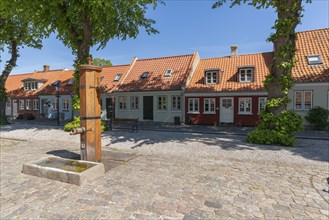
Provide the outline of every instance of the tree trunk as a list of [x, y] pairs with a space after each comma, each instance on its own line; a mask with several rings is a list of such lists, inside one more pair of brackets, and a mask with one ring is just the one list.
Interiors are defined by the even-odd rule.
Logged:
[[12, 39], [9, 51], [11, 51], [11, 57], [2, 73], [0, 77], [0, 120], [3, 121], [4, 124], [8, 124], [9, 123], [6, 116], [6, 108], [7, 94], [5, 86], [6, 81], [8, 77], [12, 70], [16, 65], [17, 60], [18, 56], [18, 48], [17, 43], [14, 39], [13, 41]]
[[[292, 86], [292, 82], [288, 82], [287, 80], [283, 80], [283, 76], [291, 77], [291, 71], [294, 64], [294, 56], [296, 49], [295, 43], [296, 37], [295, 28], [300, 22], [301, 15], [302, 9], [302, 0], [278, 0], [276, 8], [278, 18], [274, 27], [276, 29], [276, 33], [271, 36], [270, 39], [274, 45], [274, 56], [272, 64], [270, 73], [272, 78], [267, 87], [268, 93], [268, 97], [269, 101], [274, 99], [281, 100], [288, 100], [287, 92]], [[267, 107], [267, 111], [277, 115], [281, 112], [286, 109], [287, 102], [278, 102], [280, 103], [276, 106]]]

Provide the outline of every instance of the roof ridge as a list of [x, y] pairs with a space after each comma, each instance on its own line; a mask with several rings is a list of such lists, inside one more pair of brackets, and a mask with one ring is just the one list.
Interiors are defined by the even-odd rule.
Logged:
[[138, 59], [137, 61], [153, 60], [163, 59], [170, 58], [182, 57], [187, 56], [193, 56], [193, 52], [192, 54], [179, 55], [171, 56], [160, 57], [152, 58]]
[[14, 74], [10, 74], [9, 77], [12, 76], [16, 76], [29, 75], [34, 73], [12, 73]]
[[310, 32], [320, 31], [325, 30], [329, 30], [329, 28], [321, 28], [317, 29], [307, 30], [296, 32], [297, 34], [301, 33]]
[[[273, 51], [271, 52], [263, 52], [257, 53], [243, 54], [239, 54], [236, 56], [234, 57], [246, 56], [255, 55], [268, 54], [273, 53]], [[228, 56], [223, 56], [219, 57], [205, 58], [200, 60], [203, 60], [217, 59], [222, 58], [229, 58], [231, 57], [229, 54]]]
[[101, 67], [102, 69], [105, 68], [117, 67], [128, 66], [131, 64], [119, 64], [121, 65], [117, 65], [107, 66]]

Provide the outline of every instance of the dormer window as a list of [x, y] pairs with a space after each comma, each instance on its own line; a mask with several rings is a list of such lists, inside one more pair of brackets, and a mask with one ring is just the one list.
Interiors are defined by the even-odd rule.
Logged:
[[253, 80], [252, 81], [253, 75], [253, 68], [240, 68], [239, 71], [239, 82], [252, 82]]
[[167, 69], [165, 75], [163, 76], [167, 77], [171, 77], [172, 73], [172, 70], [171, 69]]
[[218, 77], [219, 79], [218, 74], [219, 76], [219, 70], [206, 70], [205, 73], [205, 83], [208, 84], [217, 84], [219, 80]]
[[144, 79], [148, 77], [149, 72], [145, 72], [141, 75], [141, 79]]
[[309, 65], [315, 65], [322, 64], [322, 59], [321, 61], [320, 55], [310, 55], [312, 56], [307, 56], [307, 60]]
[[117, 74], [114, 80], [115, 81], [119, 81], [122, 75], [123, 74]]
[[24, 82], [24, 90], [37, 90], [38, 88], [38, 82], [32, 81], [33, 82], [29, 81], [28, 82]]

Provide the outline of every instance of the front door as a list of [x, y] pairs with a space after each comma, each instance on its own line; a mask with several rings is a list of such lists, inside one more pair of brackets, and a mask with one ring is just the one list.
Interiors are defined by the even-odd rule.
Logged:
[[106, 105], [107, 117], [108, 119], [112, 119], [115, 118], [115, 108], [114, 104], [115, 104], [114, 98], [106, 98]]
[[17, 104], [17, 100], [13, 100], [12, 106], [13, 110], [13, 116], [17, 116], [18, 115], [17, 110], [17, 106], [18, 108]]
[[153, 120], [153, 96], [143, 96], [143, 119], [146, 120]]
[[220, 98], [220, 123], [233, 123], [234, 121], [233, 117], [234, 113], [233, 102], [233, 98]]

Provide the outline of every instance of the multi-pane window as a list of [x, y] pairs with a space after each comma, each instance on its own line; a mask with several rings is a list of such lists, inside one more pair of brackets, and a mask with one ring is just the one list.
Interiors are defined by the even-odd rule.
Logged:
[[25, 101], [23, 100], [19, 100], [19, 110], [24, 110], [25, 109], [25, 105], [24, 107], [25, 104]]
[[198, 113], [199, 111], [199, 98], [189, 98], [188, 101], [188, 108], [189, 112], [193, 112]]
[[31, 110], [31, 100], [26, 100], [26, 110]]
[[158, 96], [158, 110], [167, 110], [167, 97], [165, 96]]
[[69, 110], [69, 103], [70, 105], [69, 99], [63, 99], [63, 104], [62, 102], [63, 106], [63, 110]]
[[9, 109], [11, 106], [11, 101], [9, 99], [6, 103], [6, 105]]
[[58, 108], [58, 98], [54, 98], [53, 101], [53, 110], [57, 110]]
[[205, 71], [206, 80], [206, 84], [214, 84], [218, 83], [218, 71], [207, 71], [206, 73]]
[[172, 110], [175, 111], [180, 111], [181, 109], [181, 96], [172, 96], [172, 104], [171, 102], [172, 106]]
[[127, 97], [125, 96], [120, 96], [119, 99], [119, 110], [126, 110], [127, 108]]
[[215, 113], [215, 98], [205, 98], [204, 101], [204, 113]]
[[239, 81], [242, 82], [252, 82], [252, 78], [253, 70], [252, 68], [242, 68], [244, 69], [239, 69]]
[[130, 97], [130, 106], [131, 110], [138, 110], [139, 106], [139, 97], [137, 96], [134, 96]]
[[114, 80], [115, 81], [119, 81], [122, 75], [123, 74], [117, 74]]
[[252, 113], [251, 103], [251, 101], [252, 103], [251, 98], [239, 98], [239, 113], [242, 114], [248, 114]]
[[297, 110], [308, 110], [312, 108], [312, 91], [295, 91], [294, 98], [294, 109]]
[[265, 110], [266, 106], [266, 104], [267, 98], [265, 97], [260, 97], [258, 101], [258, 110], [259, 112], [263, 110]]
[[38, 88], [38, 82], [24, 82], [24, 90], [37, 90]]
[[39, 108], [39, 100], [38, 99], [34, 99], [33, 102], [33, 110], [38, 110]]

